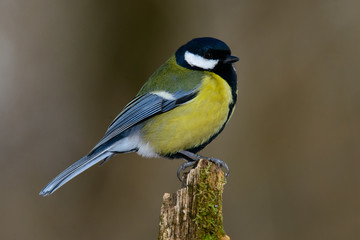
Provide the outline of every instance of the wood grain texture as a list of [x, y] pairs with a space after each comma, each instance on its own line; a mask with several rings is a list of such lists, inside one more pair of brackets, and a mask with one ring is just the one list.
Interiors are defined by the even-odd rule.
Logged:
[[219, 240], [227, 240], [231, 239], [225, 233], [223, 227], [222, 204], [222, 199], [223, 188], [226, 181], [223, 171], [210, 162], [203, 159], [199, 161], [198, 166], [190, 171], [184, 178], [183, 183], [183, 187], [173, 194], [165, 193], [163, 197], [163, 203], [161, 208], [160, 221], [159, 240], [192, 240], [196, 239]]

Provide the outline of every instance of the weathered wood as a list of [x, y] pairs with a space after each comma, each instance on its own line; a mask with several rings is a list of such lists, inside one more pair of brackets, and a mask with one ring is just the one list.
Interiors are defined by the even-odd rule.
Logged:
[[185, 186], [173, 194], [165, 193], [163, 197], [163, 203], [161, 208], [160, 223], [159, 240], [199, 240], [203, 239], [210, 240], [230, 240], [223, 230], [222, 199], [223, 187], [226, 181], [222, 169], [217, 169], [216, 165], [206, 160], [200, 160], [198, 166], [190, 171], [184, 178]]

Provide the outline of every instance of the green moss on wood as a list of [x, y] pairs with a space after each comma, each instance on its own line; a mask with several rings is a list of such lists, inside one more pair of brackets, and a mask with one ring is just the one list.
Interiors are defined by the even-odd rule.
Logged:
[[197, 232], [196, 233], [198, 239], [210, 240], [214, 240], [221, 239], [225, 234], [223, 227], [222, 208], [222, 200], [223, 186], [225, 182], [223, 174], [217, 174], [209, 170], [213, 167], [217, 167], [210, 163], [204, 168], [200, 168], [199, 180], [195, 187], [197, 192], [194, 204], [195, 204], [196, 214], [194, 221], [196, 225]]
[[222, 199], [223, 187], [226, 180], [223, 172], [210, 162], [202, 159], [199, 162], [196, 168], [191, 170], [186, 179], [186, 186], [178, 191], [174, 194], [164, 194], [163, 201], [163, 205], [161, 209], [161, 217], [160, 224], [159, 239], [186, 239], [209, 240], [229, 240], [230, 238], [225, 235], [223, 227], [222, 208]]

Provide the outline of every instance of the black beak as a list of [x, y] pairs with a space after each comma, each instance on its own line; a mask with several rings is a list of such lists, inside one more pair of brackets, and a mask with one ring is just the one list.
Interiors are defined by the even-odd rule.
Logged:
[[227, 64], [228, 63], [233, 63], [239, 61], [239, 58], [235, 56], [230, 56], [232, 55], [228, 56], [224, 61], [223, 59], [223, 63]]

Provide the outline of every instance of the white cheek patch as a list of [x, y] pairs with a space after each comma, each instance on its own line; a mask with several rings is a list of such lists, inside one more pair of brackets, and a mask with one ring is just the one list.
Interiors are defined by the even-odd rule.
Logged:
[[165, 99], [170, 100], [175, 100], [175, 98], [172, 94], [165, 91], [154, 91], [156, 92], [151, 92], [151, 93], [159, 96]]
[[184, 57], [185, 60], [189, 65], [201, 68], [207, 70], [212, 69], [216, 66], [219, 61], [219, 60], [212, 59], [208, 59], [204, 58], [203, 57], [192, 53], [188, 51], [186, 51]]

